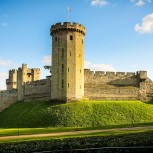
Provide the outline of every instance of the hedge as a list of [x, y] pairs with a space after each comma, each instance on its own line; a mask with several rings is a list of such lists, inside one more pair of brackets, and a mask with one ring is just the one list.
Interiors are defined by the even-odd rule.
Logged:
[[[153, 146], [153, 131], [147, 131], [149, 132], [145, 132], [130, 134], [121, 135], [101, 136], [93, 136], [95, 137], [89, 136], [85, 137], [69, 138], [58, 139], [40, 140], [28, 141], [22, 142], [18, 142], [0, 143], [0, 153], [27, 153], [43, 151], [51, 151], [53, 152], [58, 150], [58, 152], [64, 152], [64, 151], [61, 150], [70, 150], [65, 152], [80, 152], [82, 151], [73, 150], [75, 149], [92, 148], [111, 147], [125, 147], [144, 146]], [[141, 149], [105, 149], [101, 152], [106, 153], [104, 152], [111, 153], [118, 153], [122, 152], [126, 153], [139, 152], [143, 150]], [[147, 153], [153, 151], [153, 148], [149, 149], [145, 149], [142, 151]], [[96, 152], [92, 150], [88, 152]], [[83, 151], [81, 152], [87, 152], [88, 151]], [[69, 151], [72, 150], [74, 151]]]

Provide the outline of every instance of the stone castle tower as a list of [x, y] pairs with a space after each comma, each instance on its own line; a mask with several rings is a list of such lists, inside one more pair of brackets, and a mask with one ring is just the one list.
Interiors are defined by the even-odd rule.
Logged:
[[18, 94], [18, 98], [19, 102], [21, 100], [23, 100], [24, 91], [24, 87], [23, 85], [27, 82], [31, 82], [33, 81], [40, 80], [40, 70], [39, 68], [35, 68], [33, 69], [27, 68], [27, 64], [22, 64], [22, 68], [18, 68], [17, 75], [17, 84]]
[[9, 79], [6, 79], [6, 83], [7, 89], [8, 90], [16, 89], [17, 87], [17, 70], [13, 69], [9, 71]]
[[75, 100], [82, 99], [84, 95], [84, 44], [85, 28], [82, 24], [74, 23], [64, 22], [64, 24], [58, 23], [52, 26], [50, 30], [50, 34], [52, 37], [52, 67], [51, 71], [52, 75], [51, 94], [51, 99], [57, 100], [70, 101]]

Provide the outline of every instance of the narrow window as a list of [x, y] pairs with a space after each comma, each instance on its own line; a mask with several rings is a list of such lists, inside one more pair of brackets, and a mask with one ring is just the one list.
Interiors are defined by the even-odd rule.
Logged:
[[82, 45], [84, 42], [82, 38], [82, 40]]
[[68, 84], [68, 89], [69, 87], [69, 82]]
[[62, 73], [64, 73], [64, 64], [62, 64]]
[[57, 42], [57, 37], [55, 37], [55, 42]]
[[64, 57], [64, 48], [62, 48], [62, 60]]
[[71, 53], [70, 51], [70, 55], [71, 57]]
[[62, 88], [64, 88], [64, 80], [62, 78]]
[[81, 70], [80, 68], [80, 72], [81, 74]]
[[68, 71], [69, 73], [69, 69], [68, 67]]
[[73, 36], [70, 36], [70, 40], [73, 40]]

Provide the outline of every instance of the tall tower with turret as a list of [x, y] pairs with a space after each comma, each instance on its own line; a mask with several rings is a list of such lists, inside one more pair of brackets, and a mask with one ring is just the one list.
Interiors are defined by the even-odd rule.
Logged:
[[64, 24], [58, 23], [52, 26], [51, 25], [50, 34], [52, 37], [52, 67], [51, 71], [52, 75], [51, 86], [51, 99], [57, 100], [70, 101], [82, 99], [84, 95], [84, 44], [85, 28], [83, 25], [76, 23], [64, 22]]

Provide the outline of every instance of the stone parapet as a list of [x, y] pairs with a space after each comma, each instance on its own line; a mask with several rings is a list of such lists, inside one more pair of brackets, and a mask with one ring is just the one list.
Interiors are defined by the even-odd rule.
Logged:
[[56, 23], [56, 24], [51, 26], [50, 33], [51, 37], [53, 34], [54, 33], [56, 33], [62, 30], [75, 31], [82, 33], [84, 36], [86, 32], [86, 31], [84, 26], [80, 24], [74, 22], [72, 23], [68, 22], [64, 22], [63, 25], [60, 21], [60, 23]]

